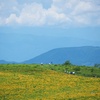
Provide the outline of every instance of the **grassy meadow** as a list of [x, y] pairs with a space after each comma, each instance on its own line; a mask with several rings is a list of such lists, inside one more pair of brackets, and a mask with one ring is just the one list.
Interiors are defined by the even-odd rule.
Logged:
[[[100, 100], [100, 68], [90, 67], [81, 66], [63, 65], [42, 65], [32, 64], [28, 65], [24, 64], [7, 64], [5, 65], [1, 64], [0, 67], [0, 100]], [[70, 74], [67, 72], [72, 72], [70, 71], [75, 71], [75, 75]]]

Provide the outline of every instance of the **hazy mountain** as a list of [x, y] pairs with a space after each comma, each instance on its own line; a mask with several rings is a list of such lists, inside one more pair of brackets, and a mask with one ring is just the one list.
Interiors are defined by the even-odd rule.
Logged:
[[10, 64], [17, 63], [13, 61], [9, 62], [11, 61], [0, 60], [0, 64]]
[[0, 64], [6, 64], [8, 62], [4, 60], [0, 60]]
[[72, 64], [81, 65], [90, 65], [99, 64], [100, 62], [100, 47], [84, 46], [82, 47], [72, 47], [58, 48], [51, 50], [36, 57], [31, 59], [24, 62], [23, 63], [31, 64], [32, 63], [49, 63], [51, 62], [55, 64], [62, 64], [66, 61], [69, 60]]

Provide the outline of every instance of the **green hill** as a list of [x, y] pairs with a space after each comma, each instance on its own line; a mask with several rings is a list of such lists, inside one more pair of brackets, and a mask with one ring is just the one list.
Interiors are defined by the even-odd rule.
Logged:
[[[99, 89], [100, 83], [100, 78], [96, 78], [99, 77], [100, 68], [91, 67], [87, 67], [79, 66], [81, 67], [69, 65], [31, 65], [9, 64], [7, 65], [0, 65], [0, 100], [99, 100], [100, 98], [100, 87]], [[65, 72], [66, 71], [75, 71], [77, 75], [73, 75]], [[89, 75], [89, 77], [79, 76], [81, 75]], [[96, 77], [90, 76], [94, 73]]]

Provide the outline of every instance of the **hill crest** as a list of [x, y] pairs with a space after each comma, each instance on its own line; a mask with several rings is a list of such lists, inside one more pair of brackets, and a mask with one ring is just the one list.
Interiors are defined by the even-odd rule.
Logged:
[[90, 66], [95, 64], [99, 64], [100, 62], [100, 47], [88, 46], [84, 46], [80, 47], [72, 47], [56, 48], [51, 50], [44, 53], [29, 60], [22, 62], [27, 64], [36, 63], [46, 63], [44, 64], [48, 63], [53, 62], [51, 63], [58, 64], [62, 64], [66, 61], [69, 60], [72, 64], [79, 65], [88, 65]]

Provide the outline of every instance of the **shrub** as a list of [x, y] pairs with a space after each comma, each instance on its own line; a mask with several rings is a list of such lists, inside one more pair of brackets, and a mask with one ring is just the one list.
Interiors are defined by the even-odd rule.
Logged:
[[64, 61], [66, 62], [62, 65], [72, 65], [70, 61]]

